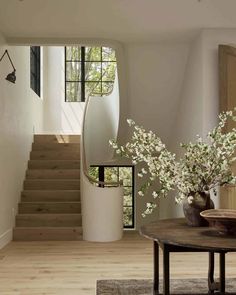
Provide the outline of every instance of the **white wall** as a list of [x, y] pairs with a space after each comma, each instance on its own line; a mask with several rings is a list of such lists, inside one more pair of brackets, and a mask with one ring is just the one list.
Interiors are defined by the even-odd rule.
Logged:
[[[148, 130], [153, 130], [170, 148], [171, 139], [175, 131], [174, 124], [178, 107], [180, 93], [183, 83], [189, 48], [188, 44], [168, 43], [170, 44], [157, 44], [130, 44], [125, 46], [127, 70], [128, 98], [127, 105], [128, 103], [127, 117], [135, 120], [137, 124], [142, 125]], [[156, 219], [167, 215], [170, 209], [165, 205], [165, 201], [161, 203], [158, 209], [151, 215], [144, 218], [140, 215], [144, 210], [147, 201], [153, 200], [151, 196], [140, 197], [136, 194], [141, 184], [140, 179], [136, 177], [136, 188], [135, 192], [136, 212], [136, 224], [137, 228], [144, 224]], [[168, 200], [173, 203], [173, 199]], [[128, 129], [127, 123], [125, 128]], [[137, 173], [139, 168], [136, 168]]]
[[64, 51], [64, 47], [50, 46], [52, 47], [44, 47], [45, 55], [45, 67], [47, 67], [47, 74], [44, 81], [45, 85], [45, 93], [44, 116], [44, 133], [75, 134], [81, 134], [82, 120], [83, 118], [84, 102], [65, 102], [65, 66]]
[[30, 88], [30, 51], [29, 47], [6, 47], [4, 40], [0, 36], [0, 54], [2, 55], [5, 49], [7, 48], [16, 68], [16, 85], [5, 80], [5, 77], [12, 69], [6, 57], [0, 64], [0, 154], [0, 244], [0, 248], [12, 239], [12, 230], [15, 220], [15, 214], [17, 211], [17, 205], [20, 198], [20, 194], [22, 187], [32, 142], [34, 129], [36, 133], [42, 131], [42, 100], [38, 98]]
[[84, 129], [85, 129], [84, 139], [85, 141], [85, 148], [87, 161], [87, 165], [104, 164], [113, 158], [113, 151], [109, 144], [109, 139], [116, 139], [117, 137], [119, 121], [119, 103], [120, 105], [119, 96], [119, 88], [118, 77], [116, 74], [116, 77], [112, 93], [108, 96], [100, 97], [92, 97], [89, 99], [85, 121]]
[[[178, 106], [175, 116], [175, 121], [173, 122], [171, 142], [171, 150], [176, 153], [177, 159], [181, 154], [181, 149], [179, 145], [182, 142], [188, 142], [195, 139], [196, 134], [203, 135], [203, 89], [204, 85], [203, 70], [203, 42], [201, 34], [193, 43], [190, 49], [184, 77], [184, 81], [182, 85], [181, 93], [179, 97]], [[162, 201], [162, 205], [165, 209], [163, 212], [162, 217], [169, 217], [182, 216], [182, 205], [177, 205], [174, 200], [175, 194], [173, 193], [170, 198]]]
[[[179, 144], [181, 142], [188, 142], [195, 139], [197, 134], [198, 134], [205, 138], [207, 134], [217, 123], [219, 110], [219, 88], [218, 77], [219, 73], [218, 68], [218, 48], [219, 44], [236, 44], [236, 30], [222, 30], [205, 30], [196, 38], [191, 47], [185, 74], [184, 77], [184, 81], [179, 100], [179, 107], [174, 124], [173, 130], [171, 148], [177, 153], [177, 157], [181, 155]], [[175, 205], [169, 201], [166, 201], [164, 205], [169, 208], [168, 212], [168, 216], [182, 216], [182, 207]], [[215, 205], [218, 206], [218, 199], [215, 199]]]
[[173, 121], [175, 117], [180, 92], [183, 80], [187, 58], [189, 48], [187, 44], [170, 43], [165, 45], [159, 44], [133, 44], [126, 46], [127, 62], [128, 90], [128, 116], [133, 119], [139, 124], [143, 125], [147, 129], [152, 129], [168, 144], [172, 135]]

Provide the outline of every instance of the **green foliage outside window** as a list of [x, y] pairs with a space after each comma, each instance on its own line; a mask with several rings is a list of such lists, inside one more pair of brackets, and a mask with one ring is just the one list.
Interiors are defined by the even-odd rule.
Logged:
[[65, 85], [66, 89], [66, 101], [71, 102], [81, 101], [85, 101], [89, 96], [103, 96], [108, 95], [112, 92], [115, 78], [116, 68], [116, 61], [115, 50], [111, 48], [107, 47], [87, 47], [71, 46], [69, 47], [65, 47], [65, 77], [66, 81]]

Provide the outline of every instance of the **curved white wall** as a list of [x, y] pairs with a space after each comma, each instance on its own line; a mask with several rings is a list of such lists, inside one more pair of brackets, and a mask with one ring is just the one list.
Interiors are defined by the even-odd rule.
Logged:
[[92, 184], [82, 175], [81, 186], [82, 184], [82, 213], [83, 235], [83, 239], [88, 241], [107, 242], [118, 240], [122, 238], [123, 232], [123, 187], [98, 187]]
[[85, 132], [84, 137], [85, 143], [86, 157], [88, 166], [91, 164], [102, 163], [106, 162], [112, 159], [113, 155], [113, 151], [109, 145], [109, 139], [115, 138], [116, 140], [117, 136], [119, 123], [119, 90], [118, 77], [116, 74], [116, 77], [112, 93], [108, 96], [100, 97], [91, 97], [88, 104], [87, 114], [85, 120]]

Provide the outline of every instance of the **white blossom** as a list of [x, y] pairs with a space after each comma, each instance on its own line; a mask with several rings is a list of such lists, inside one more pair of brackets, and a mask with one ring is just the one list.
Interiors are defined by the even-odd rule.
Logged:
[[135, 125], [135, 122], [131, 119], [127, 119], [127, 122], [129, 126]]
[[142, 168], [141, 172], [144, 174], [147, 174], [147, 172], [145, 168]]
[[159, 197], [158, 196], [157, 192], [155, 191], [153, 191], [152, 196], [155, 198]]
[[[211, 190], [216, 191], [216, 187], [236, 183], [236, 178], [231, 170], [232, 164], [236, 159], [235, 155], [236, 141], [236, 130], [234, 127], [230, 132], [224, 133], [223, 130], [228, 120], [236, 121], [236, 108], [232, 111], [223, 112], [219, 116], [219, 122], [217, 126], [207, 134], [206, 141], [199, 135], [196, 136], [196, 141], [179, 145], [184, 151], [184, 156], [177, 161], [175, 155], [168, 151], [165, 145], [158, 136], [151, 131], [147, 131], [141, 126], [136, 125], [134, 121], [130, 119], [127, 120], [128, 124], [134, 129], [130, 141], [123, 146], [119, 146], [115, 140], [109, 140], [110, 144], [120, 156], [130, 158], [134, 165], [139, 164], [143, 165], [138, 175], [140, 177], [147, 175], [144, 179], [145, 181], [138, 193], [141, 196], [147, 195], [150, 188], [154, 184], [159, 186], [159, 190], [151, 192], [154, 199], [158, 197], [166, 197], [170, 191], [177, 190], [175, 199], [177, 203], [181, 203], [183, 199], [187, 199], [189, 203], [193, 203], [195, 194]], [[156, 205], [155, 203], [147, 202], [147, 206], [142, 215], [145, 216], [152, 213]]]
[[188, 203], [191, 204], [193, 203], [194, 199], [194, 197], [193, 196], [189, 196], [187, 199]]
[[142, 191], [138, 191], [138, 195], [143, 196], [144, 196], [144, 193]]

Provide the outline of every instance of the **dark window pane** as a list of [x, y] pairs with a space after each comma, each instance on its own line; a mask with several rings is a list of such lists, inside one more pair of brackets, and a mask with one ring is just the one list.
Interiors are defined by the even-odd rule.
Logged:
[[131, 226], [129, 227], [133, 226], [132, 221], [133, 212], [132, 207], [124, 207], [123, 216], [123, 220], [124, 226], [128, 227]]
[[36, 69], [35, 64], [35, 57], [33, 53], [31, 51], [30, 58], [30, 69], [31, 73], [35, 73]]
[[85, 94], [86, 98], [87, 98], [91, 96], [101, 96], [101, 82], [85, 82]]
[[79, 62], [66, 62], [66, 81], [80, 81], [81, 79], [81, 63]]
[[104, 176], [105, 183], [106, 181], [111, 182], [117, 182], [118, 180], [118, 168], [116, 167], [105, 167], [105, 173], [104, 171], [105, 175], [104, 174], [105, 178]]
[[66, 47], [66, 60], [73, 60], [80, 61], [81, 59], [81, 51], [80, 47], [70, 46], [72, 47]]
[[102, 50], [102, 60], [105, 61], [116, 61], [115, 50], [111, 48], [107, 47], [103, 47]]
[[74, 102], [81, 101], [81, 83], [79, 82], [67, 82], [66, 85], [66, 101], [69, 102]]
[[85, 81], [100, 81], [101, 79], [101, 63], [99, 62], [85, 62]]
[[116, 64], [117, 63], [111, 62], [103, 62], [102, 65], [102, 80], [105, 81], [113, 81], [115, 80]]
[[35, 78], [33, 74], [31, 73], [30, 83], [31, 89], [35, 89], [36, 87]]
[[119, 170], [119, 176], [120, 180], [123, 180], [123, 185], [126, 186], [132, 186], [132, 168], [130, 167], [120, 167]]
[[40, 68], [40, 47], [38, 46], [31, 46], [30, 49], [30, 82], [31, 88], [39, 97], [40, 95], [40, 85], [41, 81]]
[[101, 61], [101, 47], [86, 47], [85, 50], [85, 61]]
[[113, 87], [114, 83], [112, 82], [102, 82], [102, 95], [108, 95], [113, 91]]

